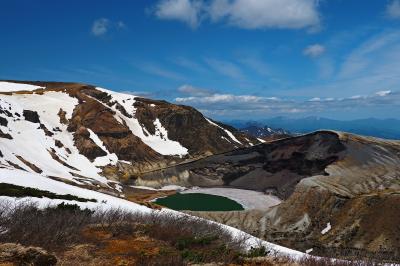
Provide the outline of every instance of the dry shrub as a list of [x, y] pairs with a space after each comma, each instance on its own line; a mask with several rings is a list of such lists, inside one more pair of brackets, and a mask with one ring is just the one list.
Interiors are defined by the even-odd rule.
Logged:
[[301, 265], [308, 266], [376, 266], [380, 264], [378, 264], [373, 262], [365, 261], [350, 261], [338, 260], [327, 258], [319, 258], [308, 256], [303, 258], [299, 261], [300, 266]]
[[181, 265], [183, 261], [202, 262], [212, 262], [216, 261], [226, 263], [237, 261], [242, 250], [245, 238], [233, 237], [231, 233], [219, 225], [205, 220], [185, 215], [178, 215], [157, 211], [147, 213], [129, 212], [118, 209], [102, 210], [98, 209], [94, 211], [86, 209], [82, 210], [76, 205], [61, 205], [41, 209], [31, 202], [24, 202], [17, 204], [4, 202], [0, 204], [0, 243], [17, 243], [27, 246], [37, 246], [52, 252], [62, 252], [74, 245], [91, 243], [95, 245], [99, 245], [83, 235], [84, 230], [92, 226], [97, 226], [110, 233], [112, 237], [116, 239], [136, 235], [143, 235], [161, 241], [174, 248], [179, 256], [168, 256], [168, 254], [150, 257], [139, 257], [140, 265]]

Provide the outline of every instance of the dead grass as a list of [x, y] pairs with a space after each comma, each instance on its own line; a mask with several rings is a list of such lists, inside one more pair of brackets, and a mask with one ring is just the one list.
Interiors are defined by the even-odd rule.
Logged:
[[[125, 212], [117, 209], [102, 211], [81, 210], [77, 205], [62, 205], [40, 209], [34, 204], [28, 202], [16, 205], [4, 204], [0, 206], [0, 243], [18, 243], [25, 246], [36, 246], [57, 254], [66, 266], [76, 252], [76, 258], [99, 261], [95, 258], [101, 258], [105, 261], [114, 261], [109, 265], [117, 265], [123, 261], [136, 261], [138, 265], [184, 265], [189, 262], [203, 263], [210, 262], [232, 263], [239, 261], [244, 239], [234, 239], [228, 231], [213, 223], [188, 216], [178, 216], [155, 211], [151, 213], [135, 213]], [[82, 245], [87, 245], [93, 250], [88, 254], [83, 252]]]
[[248, 265], [325, 266], [372, 266], [376, 264], [365, 262], [352, 262], [334, 261], [327, 259], [304, 258], [300, 261], [294, 261], [288, 258], [276, 257], [270, 250], [259, 248], [254, 248], [248, 253], [244, 252], [244, 246], [245, 238], [237, 239], [232, 237], [231, 233], [214, 223], [184, 215], [179, 216], [156, 211], [147, 214], [126, 212], [116, 209], [104, 211], [81, 210], [77, 205], [62, 205], [40, 209], [34, 204], [28, 202], [21, 204], [14, 205], [8, 204], [0, 204], [0, 243], [16, 243], [26, 246], [33, 246], [42, 248], [57, 255], [59, 265], [172, 265], [177, 266], [182, 265], [208, 263], [220, 263], [220, 265]]

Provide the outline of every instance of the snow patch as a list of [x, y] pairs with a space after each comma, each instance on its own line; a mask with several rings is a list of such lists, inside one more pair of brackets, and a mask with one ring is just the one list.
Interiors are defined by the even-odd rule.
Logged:
[[[154, 211], [149, 208], [126, 200], [109, 195], [87, 189], [74, 186], [45, 177], [35, 173], [30, 173], [16, 169], [11, 170], [0, 168], [0, 182], [12, 184], [26, 187], [30, 187], [48, 191], [59, 194], [69, 194], [88, 199], [96, 199], [98, 202], [81, 202], [56, 199], [26, 197], [20, 199], [9, 197], [0, 196], [0, 201], [6, 201], [22, 202], [28, 200], [38, 203], [40, 207], [54, 206], [62, 202], [66, 202], [76, 204], [83, 208], [87, 208], [95, 210], [104, 210], [117, 208], [128, 211], [148, 213]], [[210, 221], [208, 222], [217, 224], [231, 233], [233, 237], [241, 238], [245, 238], [245, 248], [249, 249], [261, 245], [276, 252], [278, 255], [289, 256], [295, 259], [302, 258], [306, 254], [274, 244], [262, 240], [237, 229], [229, 226]], [[190, 216], [179, 212], [168, 209], [162, 209], [159, 214], [182, 216]], [[191, 216], [196, 219], [203, 219]]]
[[29, 84], [25, 84], [8, 82], [0, 81], [0, 92], [6, 92], [25, 91], [33, 91], [38, 89], [42, 89], [43, 87], [38, 86]]
[[115, 165], [118, 161], [118, 158], [116, 154], [114, 153], [110, 153], [107, 149], [104, 144], [97, 135], [92, 130], [88, 128], [90, 135], [89, 137], [94, 141], [96, 145], [100, 147], [103, 151], [107, 153], [107, 155], [101, 157], [97, 157], [94, 162], [94, 165], [97, 166], [105, 166], [109, 164]]
[[179, 142], [168, 139], [168, 132], [162, 125], [158, 118], [153, 122], [155, 127], [155, 134], [151, 135], [139, 122], [135, 117], [136, 110], [134, 106], [134, 96], [127, 94], [120, 93], [114, 92], [100, 88], [95, 88], [97, 89], [106, 92], [112, 96], [112, 99], [122, 105], [127, 112], [132, 118], [126, 116], [116, 109], [115, 105], [110, 108], [117, 113], [115, 115], [116, 119], [122, 123], [122, 120], [127, 125], [134, 135], [138, 137], [147, 145], [157, 152], [163, 155], [175, 155], [182, 156], [188, 154], [188, 149], [182, 146]]
[[[78, 100], [63, 92], [47, 91], [43, 95], [33, 94], [24, 94], [0, 95], [0, 104], [2, 108], [7, 108], [14, 117], [8, 117], [7, 133], [11, 134], [14, 139], [3, 139], [0, 143], [0, 149], [4, 156], [0, 160], [0, 164], [10, 169], [14, 168], [7, 161], [17, 164], [30, 172], [34, 172], [30, 168], [25, 166], [16, 156], [19, 155], [42, 170], [41, 176], [53, 176], [67, 179], [73, 182], [82, 183], [73, 174], [86, 177], [92, 180], [99, 182], [106, 183], [108, 179], [98, 174], [102, 171], [97, 167], [78, 151], [74, 142], [72, 133], [68, 132], [67, 126], [61, 123], [58, 114], [61, 107], [66, 113], [66, 119], [70, 119], [76, 104], [78, 104]], [[23, 110], [32, 110], [38, 113], [40, 121], [53, 135], [49, 136], [40, 128], [38, 123], [32, 123], [23, 119]], [[52, 151], [62, 160], [73, 168], [64, 165], [52, 158], [50, 151]], [[55, 140], [60, 141], [64, 147], [56, 147]]]
[[225, 132], [232, 140], [241, 145], [242, 145], [242, 143], [228, 130], [215, 123], [208, 119], [209, 118], [204, 117], [209, 123], [225, 131]]
[[331, 226], [330, 222], [328, 222], [326, 228], [325, 228], [321, 231], [321, 235], [322, 233], [323, 235], [330, 231], [331, 230]]

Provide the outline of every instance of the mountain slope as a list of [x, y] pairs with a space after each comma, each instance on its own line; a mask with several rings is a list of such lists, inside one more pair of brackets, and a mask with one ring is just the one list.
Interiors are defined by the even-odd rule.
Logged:
[[251, 145], [259, 141], [222, 124], [216, 124], [191, 107], [175, 105], [162, 101], [151, 100], [111, 91], [84, 84], [49, 82], [24, 82], [2, 81], [0, 85], [0, 164], [2, 168], [22, 170], [84, 186], [91, 186], [118, 191], [117, 181], [131, 178], [143, 171], [155, 169], [180, 162]]
[[276, 140], [278, 139], [290, 137], [291, 135], [289, 132], [283, 129], [279, 128], [272, 128], [268, 126], [262, 126], [261, 124], [257, 123], [248, 123], [243, 127], [239, 128], [240, 131], [247, 134], [262, 140], [267, 141]]
[[208, 157], [197, 161], [145, 174], [139, 182], [149, 185], [163, 182], [163, 180], [183, 182], [179, 179], [171, 177], [185, 177], [186, 183], [199, 186], [227, 186], [262, 191], [275, 195], [285, 201], [265, 211], [254, 211], [213, 214], [199, 213], [197, 215], [232, 225], [269, 240], [277, 242], [289, 247], [305, 251], [313, 248], [313, 254], [334, 257], [368, 257], [377, 252], [385, 259], [400, 261], [400, 228], [398, 224], [400, 213], [400, 142], [329, 131], [320, 131], [305, 135], [279, 140]]

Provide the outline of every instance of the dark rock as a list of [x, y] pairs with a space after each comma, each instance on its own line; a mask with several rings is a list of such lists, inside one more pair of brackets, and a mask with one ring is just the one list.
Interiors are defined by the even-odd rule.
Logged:
[[0, 138], [13, 139], [11, 135], [7, 133], [3, 133], [0, 128]]
[[337, 134], [332, 132], [317, 132], [308, 135], [275, 141], [212, 156], [189, 163], [175, 166], [143, 175], [142, 179], [149, 179], [170, 178], [174, 176], [179, 176], [185, 172], [189, 172], [189, 181], [192, 186], [209, 186], [222, 185], [245, 189], [260, 191], [274, 191], [279, 198], [287, 199], [293, 192], [295, 187], [300, 180], [308, 176], [325, 174], [324, 169], [330, 164], [336, 161], [340, 158], [340, 152], [345, 150], [345, 146], [341, 143]]
[[66, 113], [61, 107], [58, 113], [58, 115], [60, 119], [60, 123], [68, 125], [66, 124], [68, 124], [68, 120], [66, 118]]
[[65, 147], [64, 146], [60, 140], [55, 139], [55, 146], [59, 148]]
[[33, 123], [40, 123], [40, 121], [38, 113], [35, 111], [27, 110], [23, 110], [23, 115], [25, 119], [25, 120], [29, 121]]
[[8, 124], [8, 120], [5, 118], [0, 116], [0, 124], [1, 126], [5, 126], [5, 128]]
[[50, 137], [54, 135], [55, 134], [48, 129], [47, 128], [44, 124], [41, 123], [39, 128], [43, 130], [44, 131], [46, 136], [50, 136]]
[[90, 160], [94, 160], [95, 158], [107, 155], [107, 154], [103, 149], [96, 145], [96, 143], [91, 139], [90, 138], [90, 132], [85, 127], [81, 126], [75, 133], [74, 136], [74, 142], [80, 153], [87, 157]]

